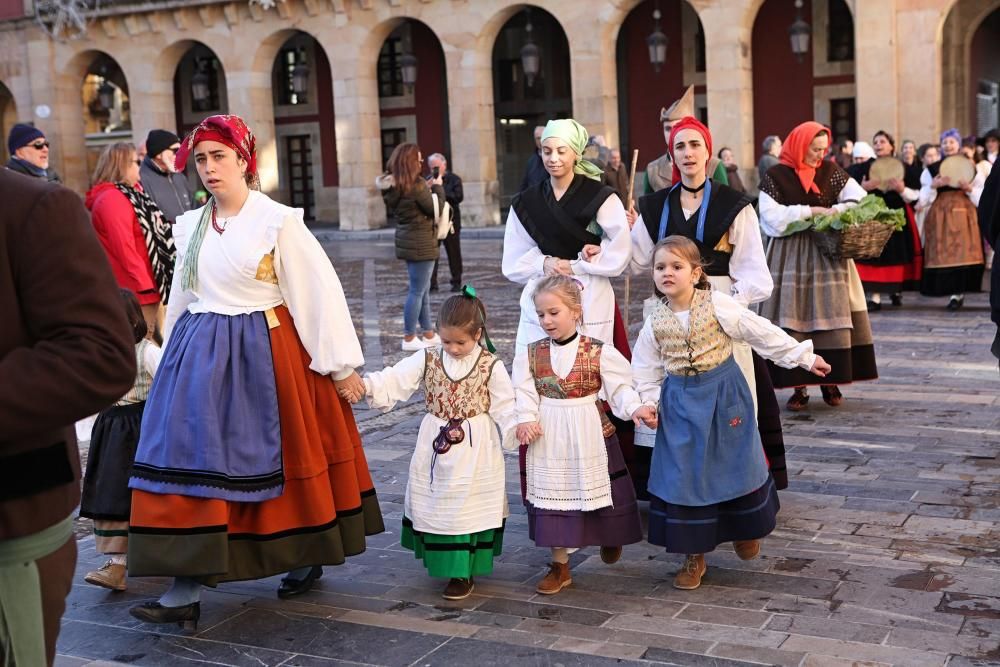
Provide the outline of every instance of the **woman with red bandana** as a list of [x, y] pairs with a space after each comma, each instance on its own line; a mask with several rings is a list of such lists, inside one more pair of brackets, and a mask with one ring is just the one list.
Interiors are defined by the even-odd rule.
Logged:
[[[641, 198], [638, 203], [639, 215], [631, 231], [633, 272], [648, 274], [652, 264], [652, 254], [655, 243], [669, 235], [682, 235], [694, 241], [709, 264], [704, 269], [713, 288], [733, 297], [745, 307], [769, 298], [773, 287], [760, 236], [758, 220], [751, 199], [744, 194], [707, 177], [707, 166], [712, 154], [712, 135], [706, 126], [692, 116], [680, 120], [672, 129], [668, 144], [673, 166], [673, 183], [671, 187]], [[734, 346], [734, 358], [742, 371], [756, 403], [758, 429], [776, 487], [781, 490], [788, 486], [780, 412], [766, 364], [746, 343], [737, 342]], [[637, 429], [637, 458], [644, 455], [647, 471], [653, 445], [651, 432], [640, 438], [642, 431]], [[655, 304], [662, 295], [657, 292], [650, 305]]]
[[775, 288], [770, 298], [761, 304], [759, 314], [783, 328], [798, 341], [812, 340], [815, 351], [829, 362], [834, 370], [821, 382], [803, 369], [785, 369], [769, 364], [775, 388], [796, 388], [787, 405], [793, 412], [805, 409], [808, 403], [807, 385], [820, 384], [824, 401], [831, 406], [839, 406], [844, 399], [837, 385], [877, 378], [874, 349], [864, 290], [853, 259], [833, 260], [823, 254], [807, 232], [788, 232], [789, 224], [818, 215], [845, 211], [868, 194], [861, 186], [833, 161], [824, 159], [830, 144], [831, 130], [817, 122], [809, 121], [794, 128], [784, 143], [778, 164], [769, 169], [760, 185], [759, 209], [762, 228], [772, 239], [768, 247], [767, 258]]
[[321, 247], [303, 223], [303, 213], [273, 201], [259, 192], [254, 135], [239, 117], [222, 115], [205, 119], [184, 141], [176, 157], [178, 170], [193, 156], [200, 177], [212, 196], [205, 206], [180, 216], [173, 228], [178, 255], [166, 323], [164, 355], [149, 394], [130, 484], [133, 493], [129, 540], [129, 574], [133, 576], [174, 576], [173, 586], [156, 602], [142, 604], [129, 610], [139, 620], [196, 627], [200, 612], [200, 587], [225, 581], [257, 579], [288, 571], [277, 592], [282, 599], [307, 591], [322, 572], [320, 565], [333, 565], [365, 550], [365, 537], [385, 529], [350, 406], [365, 390], [355, 369], [365, 363], [339, 279]]

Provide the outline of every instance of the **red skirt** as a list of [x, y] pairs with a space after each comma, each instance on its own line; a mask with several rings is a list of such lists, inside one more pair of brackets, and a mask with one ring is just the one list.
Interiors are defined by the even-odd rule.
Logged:
[[911, 207], [907, 205], [905, 209], [907, 223], [903, 230], [893, 234], [880, 257], [872, 260], [856, 260], [856, 267], [865, 290], [869, 292], [891, 293], [919, 290], [923, 268], [923, 255], [921, 242]]
[[239, 502], [133, 490], [129, 540], [129, 574], [133, 576], [183, 576], [196, 578], [209, 585], [224, 581], [257, 579], [311, 565], [336, 565], [365, 550], [366, 536], [384, 532], [384, 524], [350, 405], [338, 396], [333, 380], [309, 370], [311, 359], [303, 347], [285, 306], [274, 308], [279, 325], [270, 330], [281, 433], [282, 462], [285, 480], [282, 496], [262, 502]]

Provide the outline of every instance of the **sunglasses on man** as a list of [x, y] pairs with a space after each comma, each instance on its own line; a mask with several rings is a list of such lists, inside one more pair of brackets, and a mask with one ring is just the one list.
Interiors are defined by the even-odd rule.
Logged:
[[38, 141], [40, 142], [35, 142], [28, 145], [37, 150], [41, 150], [50, 146], [50, 143], [47, 141]]

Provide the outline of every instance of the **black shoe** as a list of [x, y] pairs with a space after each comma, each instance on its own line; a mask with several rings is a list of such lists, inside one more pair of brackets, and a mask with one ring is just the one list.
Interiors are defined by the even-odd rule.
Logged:
[[876, 312], [881, 310], [881, 303], [868, 300], [867, 303], [867, 312]]
[[463, 287], [459, 284], [452, 284], [451, 288], [451, 292], [456, 293], [461, 291]]
[[300, 580], [287, 577], [282, 579], [277, 592], [277, 596], [281, 599], [287, 599], [308, 592], [313, 586], [314, 582], [322, 576], [322, 567], [314, 565], [304, 579]]
[[429, 289], [430, 292], [438, 292], [439, 290], [439, 286], [435, 284], [433, 285], [431, 285]]
[[962, 307], [964, 303], [964, 297], [957, 298], [952, 296], [946, 308], [950, 311], [956, 311]]
[[902, 306], [902, 294], [898, 292], [890, 295], [892, 306], [897, 307]]
[[135, 618], [144, 622], [156, 624], [176, 623], [185, 630], [196, 631], [198, 621], [200, 617], [200, 601], [178, 607], [166, 607], [157, 602], [147, 602], [130, 608], [129, 613]]

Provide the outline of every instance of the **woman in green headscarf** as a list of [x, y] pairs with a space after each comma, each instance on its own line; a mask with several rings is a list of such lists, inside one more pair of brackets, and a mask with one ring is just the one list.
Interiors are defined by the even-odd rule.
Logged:
[[521, 315], [517, 335], [517, 350], [522, 350], [527, 344], [546, 336], [539, 325], [532, 298], [535, 283], [544, 276], [558, 273], [573, 276], [583, 285], [583, 320], [580, 333], [614, 345], [628, 357], [628, 345], [622, 328], [619, 336], [615, 336], [616, 306], [610, 279], [621, 274], [628, 265], [631, 253], [629, 231], [624, 209], [613, 189], [602, 184], [602, 170], [582, 157], [588, 138], [587, 130], [574, 119], [549, 120], [542, 136], [542, 160], [550, 178], [513, 196], [506, 225], [502, 270], [507, 279], [525, 285], [521, 299]]

